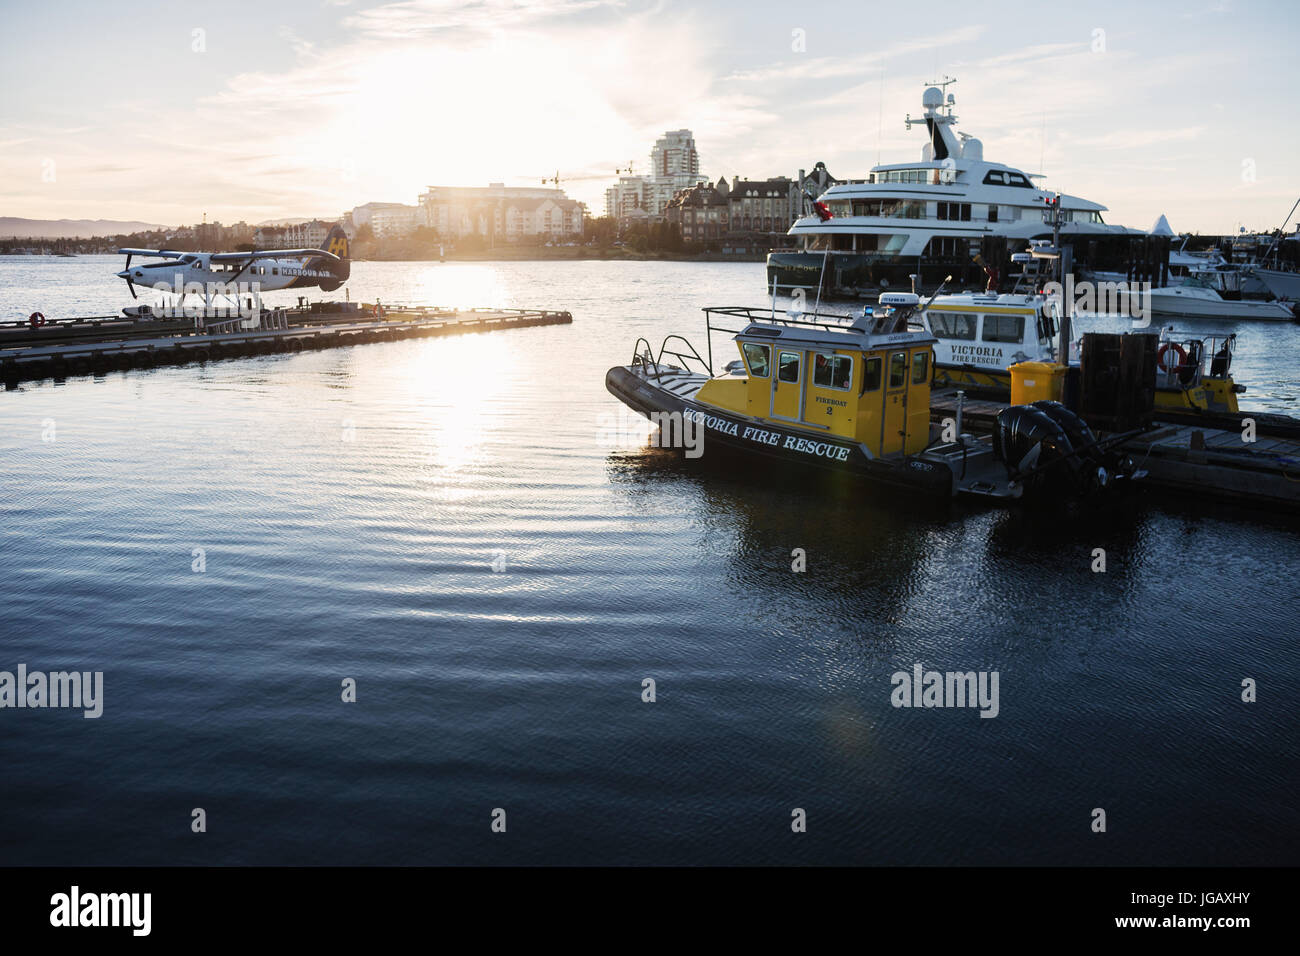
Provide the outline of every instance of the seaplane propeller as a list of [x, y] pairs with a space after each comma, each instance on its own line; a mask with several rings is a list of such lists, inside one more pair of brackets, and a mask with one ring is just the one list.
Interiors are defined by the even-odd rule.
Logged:
[[124, 277], [130, 291], [133, 299], [137, 299], [138, 297], [133, 280], [130, 277], [129, 272], [132, 258], [132, 254], [128, 252], [126, 259], [124, 270], [126, 274]]

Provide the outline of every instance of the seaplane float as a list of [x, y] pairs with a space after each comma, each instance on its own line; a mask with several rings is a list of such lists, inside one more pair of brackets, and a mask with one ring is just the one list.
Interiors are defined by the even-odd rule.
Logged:
[[[706, 308], [707, 358], [681, 335], [667, 335], [656, 356], [646, 338], [638, 338], [630, 364], [609, 369], [606, 376], [607, 391], [660, 428], [659, 445], [664, 445], [665, 430], [684, 436], [692, 428], [691, 444], [701, 444], [706, 455], [713, 447], [841, 473], [852, 478], [941, 497], [968, 496], [1009, 500], [1047, 489], [1083, 496], [1141, 474], [1117, 448], [1136, 431], [1098, 439], [1080, 417], [1053, 400], [1003, 409], [991, 436], [977, 437], [962, 431], [960, 405], [956, 420], [932, 424], [930, 396], [934, 376], [933, 349], [938, 339], [927, 329], [911, 324], [921, 304], [916, 293], [883, 293], [877, 307], [849, 316], [734, 307]], [[714, 374], [712, 336], [720, 331], [732, 335], [741, 356]]]

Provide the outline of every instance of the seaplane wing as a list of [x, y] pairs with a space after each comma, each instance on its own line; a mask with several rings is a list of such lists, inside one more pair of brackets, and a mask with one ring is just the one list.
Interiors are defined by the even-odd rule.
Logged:
[[134, 248], [121, 248], [116, 253], [131, 256], [159, 257], [170, 258], [177, 258], [185, 254], [183, 251], [153, 250]]
[[258, 259], [286, 259], [316, 257], [322, 257], [337, 261], [341, 261], [340, 257], [330, 252], [320, 249], [293, 249], [287, 250], [276, 249], [252, 252], [226, 253], [212, 254], [209, 258], [212, 263], [234, 263], [252, 261]]

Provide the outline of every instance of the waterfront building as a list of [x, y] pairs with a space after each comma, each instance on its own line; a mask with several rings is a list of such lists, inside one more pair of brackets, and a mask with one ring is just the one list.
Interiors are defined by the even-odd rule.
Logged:
[[703, 183], [679, 191], [668, 204], [666, 211], [666, 219], [678, 229], [685, 244], [714, 242], [723, 238], [729, 232], [729, 210], [726, 181], [724, 177], [715, 185]]
[[563, 190], [543, 187], [508, 187], [501, 183], [494, 183], [484, 187], [453, 187], [431, 186], [419, 199], [422, 221], [444, 238], [455, 239], [478, 236], [491, 240], [519, 241], [532, 237], [542, 237], [548, 240], [581, 237], [584, 227], [585, 205], [568, 198]]
[[331, 228], [336, 224], [315, 219], [309, 221], [279, 225], [266, 225], [256, 228], [252, 240], [257, 249], [322, 249]]
[[354, 208], [344, 216], [345, 230], [354, 236], [356, 230], [368, 224], [376, 237], [391, 238], [399, 238], [411, 235], [416, 229], [425, 224], [421, 207], [389, 202], [372, 202]]

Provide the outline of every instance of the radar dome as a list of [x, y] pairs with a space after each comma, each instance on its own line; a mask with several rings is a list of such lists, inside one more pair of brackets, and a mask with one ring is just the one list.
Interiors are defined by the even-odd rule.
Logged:
[[924, 108], [929, 109], [938, 109], [943, 106], [944, 99], [942, 91], [936, 87], [930, 87], [924, 90], [922, 103]]
[[982, 143], [979, 139], [973, 138], [968, 138], [963, 145], [962, 154], [963, 158], [977, 162], [983, 160], [983, 148]]

